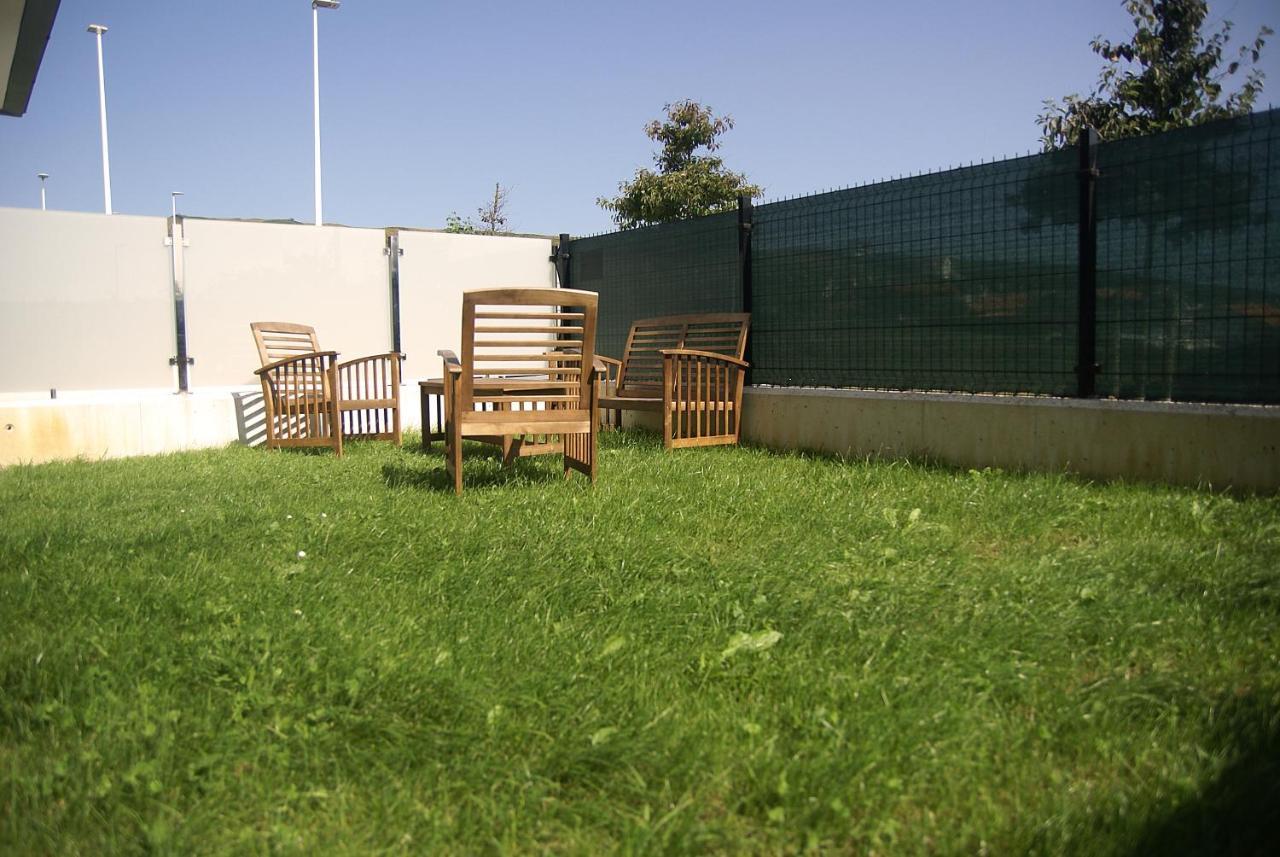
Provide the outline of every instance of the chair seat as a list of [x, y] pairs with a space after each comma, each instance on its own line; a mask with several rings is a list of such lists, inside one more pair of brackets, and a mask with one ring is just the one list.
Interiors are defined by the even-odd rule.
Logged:
[[589, 431], [593, 415], [591, 411], [584, 409], [556, 409], [532, 411], [472, 411], [461, 414], [460, 423], [466, 433], [490, 433], [498, 435], [528, 434], [562, 434], [583, 433]]

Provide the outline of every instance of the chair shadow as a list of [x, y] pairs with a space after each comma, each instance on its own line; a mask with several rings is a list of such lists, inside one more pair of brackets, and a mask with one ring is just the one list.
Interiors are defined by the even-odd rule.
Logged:
[[232, 392], [236, 417], [238, 442], [247, 446], [260, 446], [266, 443], [266, 421], [265, 406], [261, 392]]
[[[560, 468], [551, 469], [528, 458], [518, 458], [508, 466], [502, 466], [502, 451], [494, 445], [469, 443], [463, 447], [463, 474], [464, 490], [504, 486], [518, 483], [525, 484], [552, 482], [564, 478]], [[382, 475], [386, 486], [394, 488], [410, 488], [453, 492], [453, 481], [446, 468], [441, 448], [437, 447], [430, 451], [415, 449], [418, 455], [436, 458], [438, 465], [427, 470], [398, 463], [390, 463], [382, 466]], [[547, 456], [559, 463], [560, 456]]]
[[1129, 853], [1134, 857], [1153, 854], [1208, 855], [1249, 855], [1280, 854], [1280, 717], [1275, 709], [1255, 691], [1223, 705], [1218, 741], [1231, 748], [1231, 761], [1212, 782], [1197, 795], [1179, 805], [1140, 832], [1136, 846]]

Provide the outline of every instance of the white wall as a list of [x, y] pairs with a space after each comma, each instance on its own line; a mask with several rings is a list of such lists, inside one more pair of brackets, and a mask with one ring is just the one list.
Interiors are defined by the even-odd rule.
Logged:
[[322, 350], [340, 351], [340, 360], [392, 350], [389, 282], [383, 230], [189, 219], [184, 219], [188, 352], [196, 361], [190, 370], [191, 387], [258, 384], [253, 372], [260, 364], [248, 325], [254, 321], [285, 321], [315, 326]]
[[550, 260], [552, 241], [548, 238], [524, 238], [401, 231], [399, 241], [403, 255], [400, 260], [400, 293], [402, 349], [408, 356], [402, 376], [410, 380], [442, 376], [442, 363], [436, 352], [440, 349], [460, 350], [461, 296], [464, 291], [483, 288], [516, 287], [548, 288], [556, 286], [554, 268]]
[[[168, 362], [176, 353], [172, 276], [167, 219], [0, 208], [0, 400], [48, 399], [51, 387], [62, 396], [79, 391], [138, 389], [176, 391], [176, 371]], [[189, 370], [190, 389], [255, 385], [258, 359], [248, 327], [251, 321], [293, 321], [316, 327], [322, 349], [338, 351], [345, 360], [393, 348], [389, 271], [384, 230], [184, 218], [183, 262], [188, 353], [196, 362]], [[462, 291], [474, 288], [555, 285], [550, 239], [482, 236], [403, 231], [400, 238], [401, 328], [406, 380], [440, 376], [439, 348], [458, 348]]]
[[164, 218], [15, 209], [0, 209], [0, 393], [33, 395], [48, 398], [50, 388], [73, 390], [172, 387], [174, 375], [168, 361], [175, 352], [169, 249], [163, 244], [168, 230]]

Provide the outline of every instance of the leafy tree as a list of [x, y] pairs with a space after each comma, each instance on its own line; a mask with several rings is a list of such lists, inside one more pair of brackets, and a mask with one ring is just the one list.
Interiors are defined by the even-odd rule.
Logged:
[[1104, 140], [1149, 134], [1249, 113], [1263, 87], [1264, 75], [1258, 68], [1250, 68], [1240, 89], [1222, 98], [1224, 80], [1258, 61], [1266, 39], [1274, 31], [1263, 25], [1251, 45], [1241, 46], [1236, 59], [1221, 67], [1232, 24], [1225, 20], [1220, 30], [1207, 38], [1200, 32], [1208, 13], [1207, 0], [1126, 0], [1125, 7], [1136, 27], [1130, 41], [1116, 44], [1097, 36], [1091, 43], [1092, 50], [1106, 61], [1092, 96], [1067, 95], [1061, 102], [1045, 100], [1045, 113], [1039, 117], [1045, 151], [1073, 146], [1081, 131], [1092, 126]]
[[745, 175], [727, 170], [719, 156], [697, 153], [701, 150], [714, 153], [721, 146], [718, 138], [734, 126], [730, 116], [714, 117], [711, 108], [688, 99], [664, 106], [667, 121], [653, 120], [645, 126], [646, 135], [663, 146], [654, 158], [658, 172], [645, 168], [638, 170], [632, 180], [619, 183], [619, 196], [613, 199], [599, 198], [597, 204], [611, 212], [614, 222], [623, 229], [696, 217], [735, 208], [738, 195], [762, 196], [762, 188], [748, 182]]
[[466, 234], [473, 234], [477, 231], [474, 222], [469, 218], [464, 220], [456, 211], [447, 216], [446, 221], [445, 231], [449, 233]]

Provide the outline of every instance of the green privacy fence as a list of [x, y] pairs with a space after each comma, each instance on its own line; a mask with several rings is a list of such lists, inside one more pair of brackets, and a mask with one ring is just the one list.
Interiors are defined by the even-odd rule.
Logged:
[[568, 285], [600, 293], [596, 350], [605, 355], [621, 357], [630, 324], [634, 319], [697, 312], [740, 312], [742, 295], [739, 266], [737, 213], [729, 212], [701, 218], [575, 240], [570, 243]]
[[601, 292], [601, 353], [620, 354], [628, 326], [635, 318], [685, 312], [751, 310], [752, 384], [1280, 403], [1280, 110], [1149, 137], [1105, 143], [1083, 140], [1077, 149], [1037, 155], [769, 204], [701, 219], [575, 240], [568, 244], [567, 284]]

